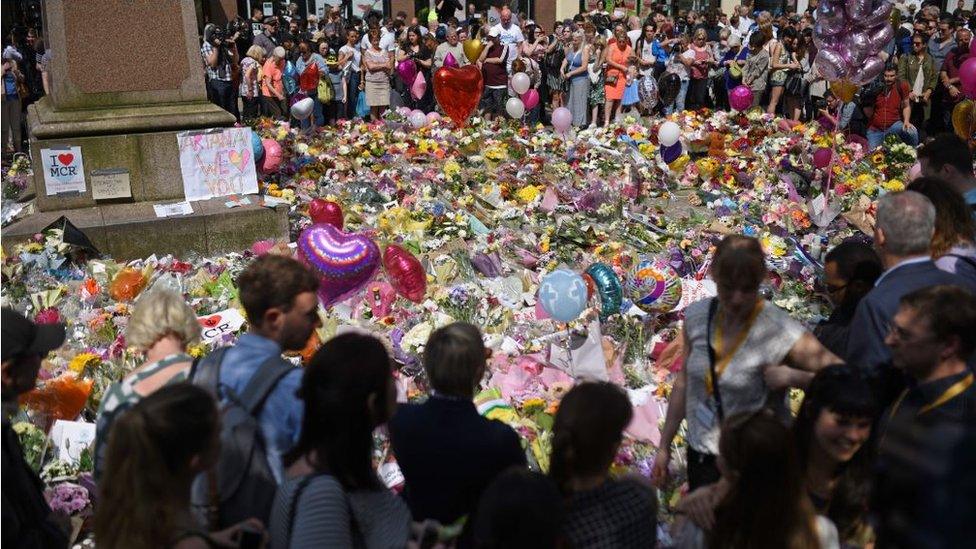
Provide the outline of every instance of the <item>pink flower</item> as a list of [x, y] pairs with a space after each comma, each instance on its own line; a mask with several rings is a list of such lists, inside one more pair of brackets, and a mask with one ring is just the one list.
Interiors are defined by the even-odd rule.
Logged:
[[51, 307], [40, 310], [35, 317], [35, 322], [38, 324], [56, 324], [61, 322], [61, 318], [58, 309]]

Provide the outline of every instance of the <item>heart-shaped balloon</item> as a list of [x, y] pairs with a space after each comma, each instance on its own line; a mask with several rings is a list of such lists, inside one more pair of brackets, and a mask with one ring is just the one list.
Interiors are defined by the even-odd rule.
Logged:
[[397, 66], [397, 71], [402, 80], [408, 87], [412, 85], [418, 73], [417, 65], [413, 59], [407, 59], [400, 62]]
[[325, 307], [346, 299], [356, 293], [372, 279], [380, 264], [380, 249], [368, 236], [361, 234], [346, 233], [331, 225], [325, 224], [315, 224], [305, 229], [299, 237], [297, 243], [298, 253], [302, 260], [311, 267], [320, 278], [319, 298]]
[[466, 40], [463, 43], [463, 50], [470, 63], [476, 63], [485, 47], [485, 46], [480, 39], [475, 38]]
[[332, 225], [341, 230], [344, 225], [344, 218], [342, 208], [338, 203], [320, 198], [315, 198], [309, 204], [309, 215], [314, 224], [327, 224]]
[[439, 104], [447, 115], [451, 117], [455, 124], [459, 127], [463, 127], [471, 114], [480, 102], [483, 86], [482, 72], [475, 65], [468, 65], [458, 69], [441, 68], [436, 71], [433, 77], [434, 93]]
[[399, 245], [391, 244], [385, 248], [383, 262], [389, 281], [399, 294], [408, 299], [417, 303], [423, 301], [427, 286], [426, 273], [420, 261], [411, 253]]

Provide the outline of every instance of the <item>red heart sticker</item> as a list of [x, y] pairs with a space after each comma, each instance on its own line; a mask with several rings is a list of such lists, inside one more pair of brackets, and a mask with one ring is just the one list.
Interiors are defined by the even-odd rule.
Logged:
[[198, 321], [203, 327], [208, 328], [213, 328], [219, 325], [221, 319], [221, 315], [214, 315], [212, 316], [198, 319]]
[[66, 166], [72, 163], [74, 158], [73, 154], [69, 153], [64, 153], [57, 156], [59, 162]]

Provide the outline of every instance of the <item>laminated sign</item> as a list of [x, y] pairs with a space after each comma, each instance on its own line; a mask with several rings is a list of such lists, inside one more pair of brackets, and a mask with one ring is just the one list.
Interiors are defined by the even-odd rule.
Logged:
[[230, 128], [195, 132], [182, 132], [177, 135], [185, 197], [188, 202], [235, 194], [246, 194], [257, 193], [258, 189], [255, 165], [251, 144], [250, 128]]
[[45, 183], [46, 194], [50, 196], [66, 193], [84, 193], [86, 189], [86, 182], [83, 165], [81, 146], [46, 149], [40, 149], [41, 160]]

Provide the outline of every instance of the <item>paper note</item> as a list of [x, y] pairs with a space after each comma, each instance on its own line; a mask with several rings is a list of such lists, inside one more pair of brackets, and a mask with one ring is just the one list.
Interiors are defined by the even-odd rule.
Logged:
[[251, 144], [251, 130], [247, 128], [230, 128], [201, 132], [184, 132], [177, 134], [181, 171], [183, 179], [184, 194], [187, 201], [194, 201], [235, 194], [244, 194], [257, 193], [258, 189], [255, 165]]
[[86, 184], [83, 165], [83, 160], [80, 146], [45, 149], [40, 150], [42, 168], [44, 173], [46, 192], [47, 196], [76, 192], [84, 193], [86, 189]]
[[123, 198], [127, 198], [132, 197], [129, 171], [120, 169], [113, 169], [109, 170], [95, 170], [91, 172], [92, 195], [95, 200]]
[[78, 462], [83, 451], [94, 443], [96, 428], [94, 423], [58, 420], [54, 424], [51, 431], [51, 437], [57, 459], [72, 462]]
[[185, 201], [172, 204], [157, 204], [153, 205], [157, 217], [163, 218], [173, 216], [189, 215], [193, 213], [192, 207], [189, 202]]
[[202, 337], [205, 343], [209, 343], [227, 334], [232, 334], [237, 332], [243, 326], [245, 319], [237, 309], [230, 308], [210, 315], [197, 318], [202, 330]]

